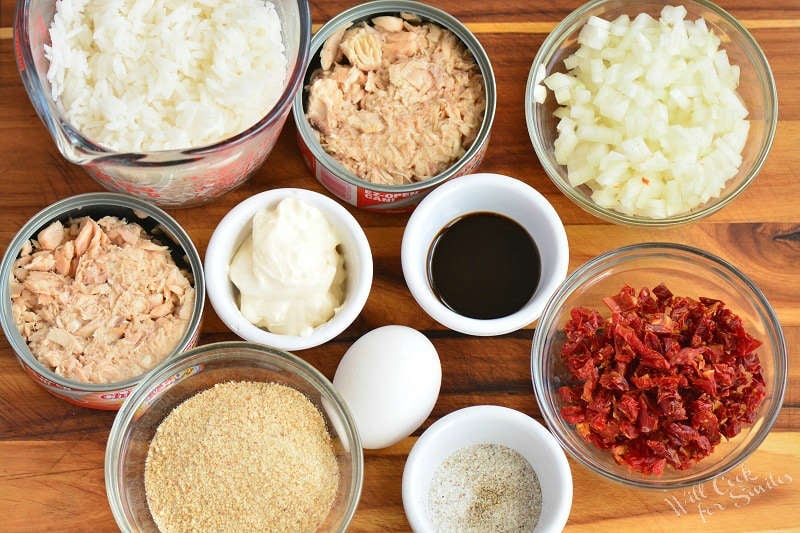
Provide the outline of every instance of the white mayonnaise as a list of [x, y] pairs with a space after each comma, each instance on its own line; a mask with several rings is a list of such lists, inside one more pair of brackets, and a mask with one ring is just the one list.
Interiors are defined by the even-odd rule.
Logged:
[[294, 198], [285, 198], [273, 208], [267, 208], [256, 213], [252, 222], [252, 232], [236, 252], [230, 266], [229, 277], [240, 292], [239, 307], [245, 318], [256, 325], [278, 334], [308, 336], [314, 328], [330, 320], [343, 302], [346, 277], [343, 257], [338, 248], [340, 241], [331, 225], [319, 209]]

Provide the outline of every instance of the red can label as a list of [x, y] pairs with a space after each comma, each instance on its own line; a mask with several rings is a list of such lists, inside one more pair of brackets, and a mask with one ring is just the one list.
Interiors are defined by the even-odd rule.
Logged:
[[416, 197], [420, 195], [423, 191], [396, 192], [384, 192], [358, 187], [357, 190], [357, 207], [369, 209], [372, 208], [385, 210], [388, 207], [395, 209], [405, 206], [410, 208], [417, 203]]
[[25, 364], [22, 364], [24, 370], [29, 376], [51, 394], [58, 398], [79, 406], [84, 407], [101, 410], [118, 410], [124, 401], [130, 394], [133, 389], [129, 388], [105, 392], [85, 392], [77, 390], [61, 385], [50, 380], [40, 374], [34, 369]]
[[330, 192], [339, 198], [353, 205], [357, 205], [357, 192], [359, 189], [355, 186], [343, 180], [331, 172], [322, 164], [316, 163], [314, 171], [316, 179]]

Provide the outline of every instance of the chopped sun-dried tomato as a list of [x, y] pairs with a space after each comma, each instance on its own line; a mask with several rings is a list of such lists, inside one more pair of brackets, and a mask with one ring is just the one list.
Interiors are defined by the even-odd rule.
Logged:
[[616, 461], [644, 474], [661, 474], [667, 465], [680, 470], [686, 469], [710, 454], [723, 437], [731, 438], [738, 434], [744, 425], [752, 423], [766, 394], [766, 387], [756, 349], [762, 344], [745, 331], [742, 320], [717, 299], [702, 297], [696, 299], [676, 296], [662, 284], [650, 290], [645, 287], [638, 292], [626, 284], [618, 294], [602, 299], [612, 314], [606, 320], [597, 310], [580, 307], [573, 308], [565, 328], [566, 339], [561, 355], [575, 382], [558, 390], [562, 405], [561, 414], [567, 422], [573, 424], [584, 439], [603, 449], [609, 449]]

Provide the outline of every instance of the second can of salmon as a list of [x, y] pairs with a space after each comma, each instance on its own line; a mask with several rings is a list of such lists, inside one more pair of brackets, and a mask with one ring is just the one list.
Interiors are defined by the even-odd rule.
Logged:
[[354, 7], [333, 18], [318, 31], [311, 43], [311, 61], [306, 72], [305, 89], [296, 96], [293, 110], [302, 155], [317, 180], [333, 195], [355, 206], [371, 210], [404, 211], [412, 209], [425, 194], [448, 179], [472, 172], [482, 161], [487, 146], [496, 104], [495, 78], [488, 56], [474, 35], [459, 21], [443, 11], [418, 2], [379, 0]]

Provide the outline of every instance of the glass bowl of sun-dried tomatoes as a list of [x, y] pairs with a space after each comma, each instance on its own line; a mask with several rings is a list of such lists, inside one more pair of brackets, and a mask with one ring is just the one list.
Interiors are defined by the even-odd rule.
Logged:
[[613, 480], [641, 487], [671, 489], [705, 482], [734, 468], [759, 446], [775, 422], [783, 400], [787, 371], [787, 349], [779, 320], [763, 293], [738, 269], [726, 261], [701, 250], [677, 244], [645, 243], [615, 249], [591, 260], [573, 272], [548, 302], [534, 334], [531, 365], [533, 385], [543, 418], [567, 452], [590, 469]]

